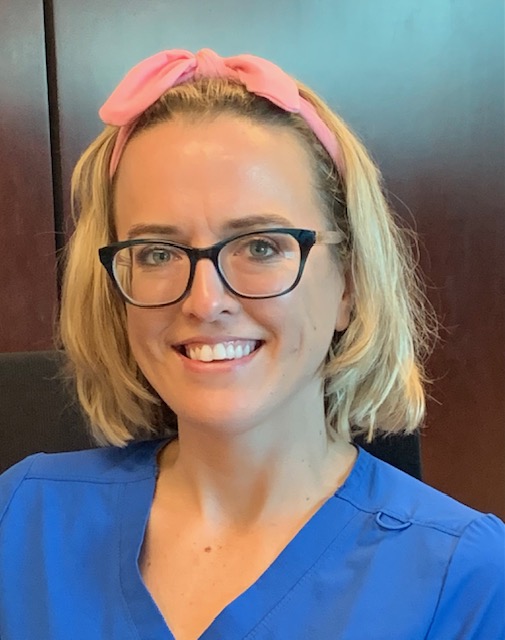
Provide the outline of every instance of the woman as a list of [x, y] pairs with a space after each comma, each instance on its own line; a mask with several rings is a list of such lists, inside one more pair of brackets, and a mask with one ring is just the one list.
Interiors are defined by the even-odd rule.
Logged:
[[[114, 446], [87, 452], [32, 457], [7, 472], [1, 481], [0, 632], [1, 640], [38, 639], [319, 639], [503, 638], [503, 523], [464, 506], [379, 461], [350, 443], [355, 433], [413, 432], [424, 412], [421, 359], [430, 331], [406, 244], [388, 212], [373, 163], [349, 129], [312, 92], [267, 61], [249, 55], [224, 59], [208, 49], [195, 54], [175, 49], [147, 59], [129, 73], [100, 111], [107, 127], [80, 160], [72, 183], [79, 221], [68, 252], [60, 333], [75, 374], [79, 396], [99, 443]], [[177, 429], [167, 429], [168, 406], [177, 418]]]

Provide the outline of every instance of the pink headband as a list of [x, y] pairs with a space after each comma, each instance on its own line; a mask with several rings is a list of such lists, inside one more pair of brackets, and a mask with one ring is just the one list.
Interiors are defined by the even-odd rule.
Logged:
[[245, 86], [249, 92], [266, 98], [287, 112], [297, 113], [302, 116], [334, 161], [340, 173], [344, 174], [344, 163], [340, 148], [335, 137], [317, 113], [313, 105], [299, 95], [298, 88], [294, 79], [273, 63], [265, 59], [247, 54], [226, 58], [222, 58], [210, 49], [203, 49], [195, 54], [185, 50], [176, 49], [161, 52], [144, 60], [130, 70], [101, 108], [99, 114], [104, 123], [120, 127], [111, 159], [109, 176], [113, 177], [126, 143], [138, 117], [170, 88], [193, 79], [201, 78], [224, 77], [236, 80]]

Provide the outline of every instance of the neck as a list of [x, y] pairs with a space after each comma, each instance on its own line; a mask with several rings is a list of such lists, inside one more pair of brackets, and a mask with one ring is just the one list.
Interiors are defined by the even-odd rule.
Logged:
[[355, 448], [338, 437], [330, 441], [326, 429], [322, 400], [318, 411], [310, 410], [310, 416], [289, 416], [239, 431], [229, 428], [210, 429], [180, 421], [178, 441], [171, 443], [161, 454], [158, 487], [178, 494], [181, 500], [203, 519], [218, 526], [247, 527], [254, 523], [278, 520], [284, 516], [292, 517], [293, 513], [310, 511], [326, 500], [345, 479], [350, 471], [356, 456]]

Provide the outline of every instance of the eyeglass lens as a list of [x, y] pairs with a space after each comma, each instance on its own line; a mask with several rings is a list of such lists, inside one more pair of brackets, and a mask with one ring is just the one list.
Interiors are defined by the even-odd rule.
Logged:
[[[290, 288], [296, 280], [299, 271], [301, 254], [298, 241], [289, 234], [275, 232], [269, 233], [262, 232], [239, 237], [224, 245], [219, 254], [218, 263], [222, 276], [235, 293], [249, 297], [259, 297], [279, 295]], [[122, 249], [116, 253], [114, 261], [114, 273], [120, 289], [132, 302], [143, 305], [159, 305], [172, 302], [181, 297], [186, 290], [191, 270], [191, 264], [189, 256], [185, 251], [168, 243], [147, 242]]]

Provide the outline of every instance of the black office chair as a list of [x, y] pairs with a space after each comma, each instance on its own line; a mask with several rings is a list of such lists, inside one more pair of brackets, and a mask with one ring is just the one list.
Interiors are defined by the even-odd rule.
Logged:
[[[88, 432], [86, 421], [70, 389], [61, 376], [62, 354], [56, 351], [0, 354], [0, 472], [32, 453], [41, 452], [56, 452], [85, 449], [95, 446]], [[377, 457], [417, 478], [421, 478], [420, 444], [418, 435], [380, 437], [370, 444], [357, 437], [356, 442]]]

